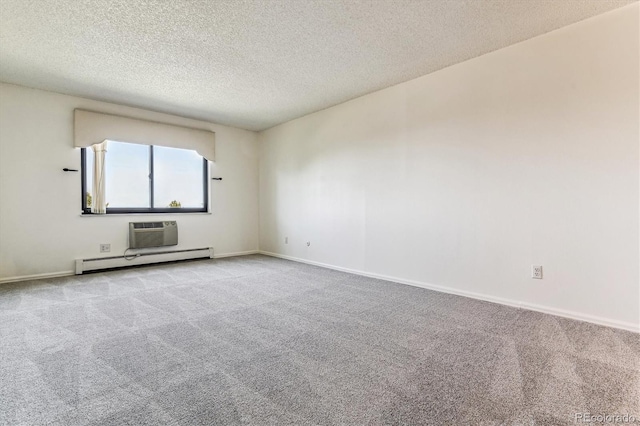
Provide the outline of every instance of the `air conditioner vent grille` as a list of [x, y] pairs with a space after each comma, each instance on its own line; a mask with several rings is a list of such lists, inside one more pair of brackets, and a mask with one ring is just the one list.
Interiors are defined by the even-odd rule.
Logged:
[[133, 225], [134, 229], [138, 229], [159, 228], [163, 228], [163, 222], [136, 222], [138, 223], [133, 223]]
[[129, 248], [145, 248], [178, 245], [178, 235], [177, 224], [174, 220], [167, 222], [129, 222]]

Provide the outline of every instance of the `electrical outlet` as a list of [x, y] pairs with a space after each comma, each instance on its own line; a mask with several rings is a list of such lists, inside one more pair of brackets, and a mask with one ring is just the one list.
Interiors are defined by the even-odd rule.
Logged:
[[285, 242], [284, 240], [285, 244], [288, 244], [288, 237], [285, 237]]
[[100, 244], [100, 252], [102, 253], [106, 253], [110, 252], [110, 244]]
[[542, 265], [532, 265], [531, 270], [531, 278], [536, 279], [541, 279], [543, 278], [543, 274]]

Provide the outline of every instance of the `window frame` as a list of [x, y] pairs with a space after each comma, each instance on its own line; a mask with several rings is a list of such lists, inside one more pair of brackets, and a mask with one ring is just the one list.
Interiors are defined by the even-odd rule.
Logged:
[[[202, 176], [204, 205], [202, 208], [190, 207], [153, 207], [154, 203], [154, 184], [153, 180], [154, 174], [153, 151], [153, 145], [149, 145], [149, 199], [151, 207], [139, 208], [106, 208], [106, 214], [140, 214], [195, 213], [209, 213], [209, 175], [208, 160], [203, 157]], [[91, 148], [81, 148], [81, 203], [83, 215], [90, 215], [103, 216], [103, 214], [95, 214], [91, 212], [91, 207], [87, 207], [86, 202], [87, 184], [86, 173], [89, 172], [86, 168], [86, 150]]]

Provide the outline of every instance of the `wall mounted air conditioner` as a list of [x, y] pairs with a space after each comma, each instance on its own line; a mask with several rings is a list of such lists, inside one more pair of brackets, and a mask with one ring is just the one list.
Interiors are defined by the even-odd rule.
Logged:
[[178, 245], [178, 230], [176, 221], [165, 221], [163, 222], [129, 222], [129, 248], [134, 249]]

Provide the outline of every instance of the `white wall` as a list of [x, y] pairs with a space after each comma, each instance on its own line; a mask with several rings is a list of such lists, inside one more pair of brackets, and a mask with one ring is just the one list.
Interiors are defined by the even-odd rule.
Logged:
[[[70, 272], [74, 269], [74, 259], [122, 254], [127, 246], [128, 221], [169, 219], [178, 221], [180, 242], [176, 249], [206, 247], [214, 247], [215, 255], [258, 250], [258, 157], [257, 134], [253, 132], [162, 114], [12, 85], [0, 84], [0, 280], [33, 275]], [[73, 108], [80, 108], [212, 130], [216, 133], [216, 161], [211, 165], [212, 176], [222, 176], [223, 182], [213, 181], [211, 187], [212, 214], [132, 215], [81, 217], [80, 173], [64, 173], [62, 168], [80, 168], [80, 151], [73, 147]], [[111, 243], [111, 253], [100, 255], [99, 243]]]
[[[275, 127], [260, 134], [260, 247], [263, 251], [445, 289], [632, 329], [638, 327], [640, 311], [639, 276], [639, 14], [638, 3]], [[544, 281], [530, 279], [531, 264], [544, 265]]]

